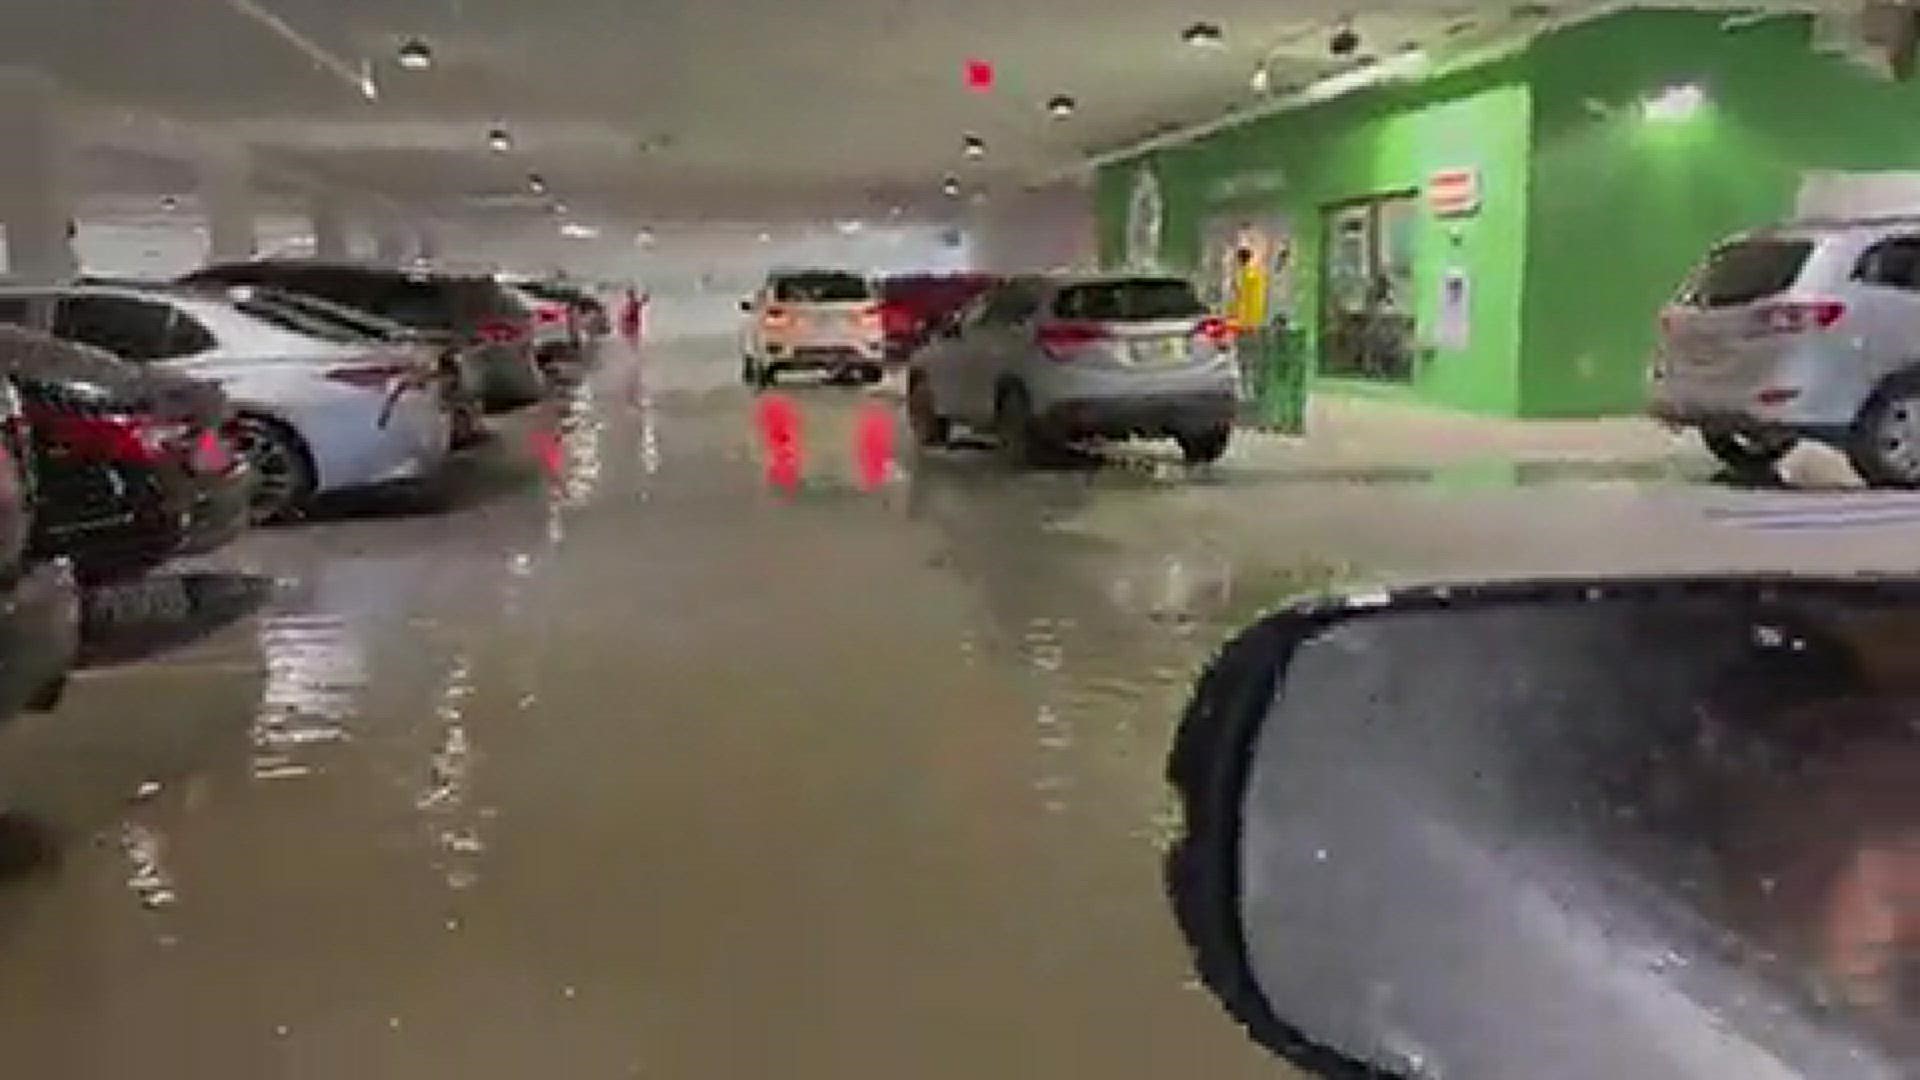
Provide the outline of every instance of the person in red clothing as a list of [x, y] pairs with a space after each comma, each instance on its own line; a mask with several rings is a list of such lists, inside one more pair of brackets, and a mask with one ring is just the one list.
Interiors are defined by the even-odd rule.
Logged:
[[644, 328], [644, 312], [649, 296], [641, 292], [633, 286], [629, 286], [626, 290], [619, 315], [619, 329], [623, 338], [637, 351], [641, 341]]

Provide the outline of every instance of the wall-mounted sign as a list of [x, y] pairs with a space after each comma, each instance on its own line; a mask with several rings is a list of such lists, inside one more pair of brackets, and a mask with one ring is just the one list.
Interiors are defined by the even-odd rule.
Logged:
[[1480, 209], [1481, 199], [1479, 170], [1472, 168], [1450, 168], [1436, 171], [1430, 175], [1427, 186], [1427, 195], [1431, 210], [1438, 217], [1458, 217], [1474, 214]]
[[1150, 165], [1142, 165], [1136, 173], [1129, 203], [1125, 241], [1125, 261], [1130, 268], [1148, 269], [1156, 267], [1160, 263], [1165, 204], [1158, 179]]
[[1207, 187], [1206, 196], [1209, 202], [1226, 202], [1241, 201], [1278, 194], [1286, 189], [1286, 180], [1284, 174], [1276, 170], [1265, 170], [1239, 173], [1220, 178]]

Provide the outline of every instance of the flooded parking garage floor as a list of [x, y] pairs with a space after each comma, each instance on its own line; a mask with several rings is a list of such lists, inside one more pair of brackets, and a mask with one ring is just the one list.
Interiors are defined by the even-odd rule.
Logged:
[[1299, 590], [1421, 577], [1762, 567], [1907, 569], [1920, 528], [1898, 503], [1830, 492], [1732, 492], [1675, 469], [1484, 470], [1462, 485], [1417, 468], [1344, 471], [1240, 456], [1194, 477], [1146, 451], [1094, 468], [1012, 477], [965, 450], [914, 463], [877, 492], [857, 485], [852, 435], [862, 405], [889, 400], [849, 389], [795, 388], [809, 454], [806, 481], [790, 496], [764, 487], [749, 405], [723, 347], [610, 358], [566, 400], [509, 422], [431, 498], [373, 500], [251, 536], [220, 559], [118, 602], [62, 710], [0, 728], [0, 1029], [10, 1073], [23, 1076], [266, 1077], [1131, 1077], [1283, 1075], [1194, 987], [1158, 886], [1157, 849], [1174, 825], [1158, 774], [1193, 669], [1229, 631]]

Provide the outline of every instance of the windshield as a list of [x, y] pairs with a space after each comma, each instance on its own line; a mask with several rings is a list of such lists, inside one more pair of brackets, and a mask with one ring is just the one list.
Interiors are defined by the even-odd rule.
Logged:
[[776, 301], [803, 303], [845, 302], [866, 300], [871, 297], [870, 286], [865, 279], [855, 275], [831, 273], [819, 273], [781, 277], [773, 283], [773, 296]]
[[1053, 314], [1059, 318], [1103, 321], [1147, 321], [1198, 316], [1206, 312], [1192, 284], [1178, 280], [1130, 280], [1125, 281], [1072, 285], [1062, 289], [1054, 299]]
[[1749, 303], [1785, 292], [1796, 281], [1814, 246], [1810, 240], [1752, 240], [1728, 245], [1715, 251], [1690, 281], [1683, 297], [1684, 301], [1708, 308], [1735, 306]]
[[[85, 415], [84, 372], [0, 444], [1, 569], [0, 639], [0, 1038], [19, 1077], [657, 1077], [684, 1080], [1342, 1078], [1351, 1062], [1276, 1053], [1171, 899], [1192, 815], [1220, 804], [1245, 760], [1210, 771], [1208, 800], [1175, 792], [1166, 775], [1199, 681], [1238, 636], [1304, 597], [1681, 575], [1920, 579], [1920, 0], [1108, 2], [993, 0], [0, 0], [0, 323], [121, 361], [155, 415]], [[1409, 1080], [1920, 1080], [1920, 1052], [1857, 1075], [1911, 1033], [1920, 931], [1880, 909], [1883, 1007], [1858, 1008], [1822, 982], [1823, 1014], [1735, 1025], [1740, 971], [1681, 963], [1619, 924], [1573, 932], [1574, 891], [1620, 881], [1556, 875], [1603, 837], [1529, 818], [1507, 846], [1464, 844], [1439, 821], [1373, 833], [1409, 845], [1363, 861], [1334, 839], [1289, 850], [1269, 907], [1308, 952], [1321, 903], [1356, 913], [1384, 894], [1407, 904], [1352, 944], [1298, 957], [1288, 1023], [1299, 1046], [1371, 1048]], [[1615, 1043], [1672, 1051], [1665, 1068], [1616, 1069], [1568, 1041], [1463, 1064], [1421, 1025], [1468, 1014], [1465, 990], [1390, 980], [1387, 952], [1447, 947], [1442, 897], [1403, 885], [1419, 854], [1486, 871], [1460, 887], [1516, 928], [1486, 950], [1622, 959], [1518, 979], [1543, 1032], [1632, 1018]], [[1701, 829], [1668, 897], [1707, 941], [1734, 941], [1747, 917], [1710, 894], [1749, 843], [1902, 870], [1894, 842], [1821, 847], [1788, 828], [1839, 820], [1826, 804], [1752, 829]], [[1412, 725], [1391, 748], [1344, 703], [1359, 759], [1305, 788], [1364, 825], [1410, 803], [1376, 754], [1453, 764], [1425, 683], [1382, 689]], [[1691, 1053], [1739, 1029], [1839, 1047], [1830, 1069], [1779, 1056], [1716, 1074]], [[1536, 772], [1626, 818], [1677, 794], [1581, 780], [1545, 742]], [[1570, 685], [1489, 647], [1475, 680], [1544, 702]], [[1861, 875], [1796, 869], [1777, 902], [1826, 913], [1835, 895]], [[1601, 764], [1657, 788], [1673, 771], [1622, 757]], [[1402, 664], [1462, 640], [1435, 619]], [[1645, 665], [1609, 653], [1610, 678], [1641, 688]], [[1565, 857], [1506, 870], [1523, 842]], [[1779, 957], [1825, 956], [1807, 940], [1768, 940]], [[1766, 926], [1818, 938], [1823, 923], [1780, 917]]]

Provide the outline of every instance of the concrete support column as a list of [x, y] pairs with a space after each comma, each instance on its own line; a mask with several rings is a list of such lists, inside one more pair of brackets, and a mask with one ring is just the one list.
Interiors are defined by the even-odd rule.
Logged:
[[234, 145], [213, 145], [203, 148], [200, 158], [201, 201], [207, 216], [210, 261], [247, 260], [256, 254], [258, 241], [256, 227], [251, 155], [245, 147]]
[[407, 229], [399, 222], [387, 221], [380, 224], [375, 235], [377, 260], [384, 266], [403, 266], [412, 259], [417, 247]]
[[330, 192], [318, 192], [313, 196], [310, 214], [315, 256], [321, 259], [338, 261], [350, 258], [351, 244], [351, 225], [341, 200]]
[[58, 87], [37, 72], [0, 68], [0, 146], [5, 148], [5, 168], [0, 170], [0, 228], [4, 228], [4, 266], [0, 273], [28, 283], [49, 283], [73, 277], [77, 269], [72, 243], [73, 217], [67, 124]]
[[436, 226], [428, 222], [421, 222], [416, 225], [416, 258], [430, 262], [441, 260], [444, 252], [444, 239]]

